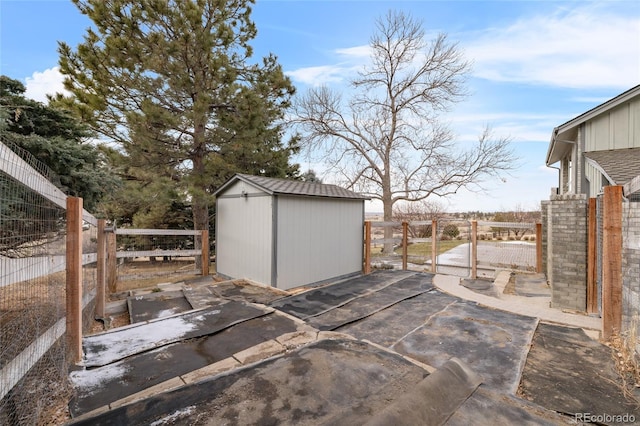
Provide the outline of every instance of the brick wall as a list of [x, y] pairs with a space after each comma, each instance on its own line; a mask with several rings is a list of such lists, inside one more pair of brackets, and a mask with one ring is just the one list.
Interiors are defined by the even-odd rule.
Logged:
[[547, 234], [547, 245], [546, 266], [547, 274], [552, 290], [552, 307], [580, 311], [586, 311], [587, 238], [587, 223], [588, 201], [585, 194], [562, 194], [560, 195], [552, 195], [550, 201], [546, 203], [546, 216], [548, 225]]
[[548, 213], [550, 201], [541, 201], [541, 213], [542, 235], [542, 272], [546, 274], [546, 275], [549, 280], [551, 275], [548, 266], [548, 239], [549, 231], [548, 233], [550, 227], [548, 221], [549, 220]]
[[640, 315], [640, 201], [632, 202], [623, 202], [623, 208], [622, 212], [623, 216], [622, 234], [623, 238], [622, 257], [622, 277], [623, 281], [622, 294], [622, 324], [623, 330], [629, 330], [635, 317], [636, 321], [636, 328], [640, 333], [640, 324], [637, 323]]

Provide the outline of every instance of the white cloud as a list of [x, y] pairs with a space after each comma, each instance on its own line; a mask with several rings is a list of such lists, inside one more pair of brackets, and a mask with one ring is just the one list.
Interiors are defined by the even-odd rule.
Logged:
[[332, 65], [319, 66], [300, 68], [296, 70], [285, 72], [294, 80], [312, 86], [319, 86], [331, 83], [341, 84], [346, 82], [365, 64], [369, 62], [370, 56], [370, 48], [367, 44], [353, 47], [339, 48], [332, 51], [340, 61]]
[[602, 10], [599, 4], [568, 10], [562, 9], [551, 15], [540, 15], [523, 18], [505, 28], [492, 28], [477, 34], [467, 43], [463, 43], [466, 53], [474, 62], [474, 74], [482, 78], [498, 81], [522, 82], [570, 88], [628, 88], [640, 83], [640, 18], [636, 12], [635, 16], [624, 15]]
[[349, 57], [356, 58], [369, 58], [371, 54], [371, 47], [368, 45], [363, 45], [347, 48], [341, 48], [334, 50], [337, 54]]
[[301, 82], [308, 85], [317, 86], [323, 85], [329, 83], [340, 83], [343, 79], [345, 69], [337, 65], [336, 64], [335, 66], [324, 66], [308, 67], [286, 72], [286, 75], [290, 76], [293, 80]]
[[57, 66], [41, 72], [34, 72], [31, 77], [26, 77], [25, 81], [26, 91], [25, 96], [34, 100], [46, 103], [47, 101], [47, 94], [53, 95], [56, 93], [63, 93], [68, 94], [63, 85], [64, 76], [60, 72]]

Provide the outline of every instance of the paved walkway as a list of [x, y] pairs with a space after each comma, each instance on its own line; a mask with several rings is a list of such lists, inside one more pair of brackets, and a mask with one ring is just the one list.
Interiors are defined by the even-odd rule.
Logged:
[[433, 281], [434, 285], [443, 292], [493, 308], [528, 316], [537, 317], [542, 321], [556, 323], [585, 329], [592, 338], [598, 338], [601, 330], [601, 318], [591, 317], [586, 315], [569, 313], [550, 307], [550, 297], [531, 297], [503, 294], [502, 291], [508, 282], [510, 273], [506, 270], [498, 274], [495, 284], [500, 291], [500, 297], [496, 298], [475, 292], [461, 285], [459, 277], [444, 275], [436, 275]]

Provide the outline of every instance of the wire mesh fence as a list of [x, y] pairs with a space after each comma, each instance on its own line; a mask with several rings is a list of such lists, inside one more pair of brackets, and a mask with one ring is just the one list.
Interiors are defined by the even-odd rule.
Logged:
[[[474, 263], [472, 256], [472, 222], [458, 219], [441, 219], [437, 221], [397, 222], [370, 221], [371, 232], [370, 241], [370, 260], [365, 259], [365, 267], [369, 261], [372, 269], [404, 269], [435, 272], [464, 277], [471, 276]], [[496, 269], [504, 269], [534, 272], [538, 269], [538, 250], [536, 233], [537, 225], [533, 223], [477, 222], [476, 236], [477, 254], [475, 274], [479, 277], [494, 277]], [[435, 269], [432, 265], [435, 259]]]
[[[199, 264], [201, 257], [201, 250], [196, 248], [196, 239], [201, 237], [196, 231], [180, 230], [137, 230], [117, 229], [116, 234], [116, 256], [117, 260], [115, 292], [134, 289], [132, 287], [148, 287], [163, 282], [200, 275], [202, 270]], [[151, 234], [135, 234], [135, 232], [143, 232]]]
[[478, 222], [478, 249], [477, 254], [478, 276], [486, 275], [497, 269], [505, 269], [530, 272], [535, 272], [537, 265], [536, 242], [536, 224], [523, 222]]
[[[56, 413], [71, 392], [67, 383], [68, 358], [64, 337], [65, 328], [66, 238], [66, 196], [51, 183], [57, 180], [45, 165], [17, 146], [0, 143], [0, 424], [41, 424], [49, 422], [58, 415], [64, 417], [65, 413]], [[95, 236], [95, 227], [87, 224], [82, 248], [90, 252]], [[90, 295], [95, 288], [95, 274], [91, 274], [91, 266], [86, 266], [85, 294]], [[85, 312], [85, 327], [91, 327], [92, 313], [89, 308]]]

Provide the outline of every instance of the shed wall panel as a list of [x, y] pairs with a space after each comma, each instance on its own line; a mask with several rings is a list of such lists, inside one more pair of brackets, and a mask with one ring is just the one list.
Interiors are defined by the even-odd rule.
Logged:
[[[270, 286], [272, 265], [271, 259], [272, 245], [272, 198], [263, 192], [263, 196], [226, 198], [220, 196], [217, 201], [217, 213], [216, 248], [216, 269], [218, 273], [235, 278], [247, 278]], [[230, 195], [225, 191], [224, 195]]]
[[363, 200], [343, 200], [277, 196], [277, 248], [276, 259], [278, 288], [286, 289], [329, 279], [361, 271], [362, 266], [364, 204]]
[[229, 185], [230, 186], [220, 195], [223, 197], [242, 195], [243, 191], [249, 194], [254, 194], [267, 195], [265, 192], [248, 183], [243, 181], [239, 180]]

